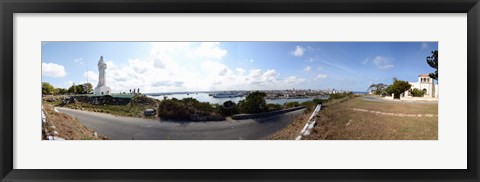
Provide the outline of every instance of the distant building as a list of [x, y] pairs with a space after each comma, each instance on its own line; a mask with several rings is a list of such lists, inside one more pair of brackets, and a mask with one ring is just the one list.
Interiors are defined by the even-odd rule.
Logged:
[[411, 90], [415, 89], [423, 90], [424, 92], [424, 97], [437, 98], [438, 96], [438, 84], [436, 84], [434, 83], [434, 79], [430, 78], [429, 74], [427, 72], [426, 74], [422, 74], [418, 76], [418, 81], [416, 82], [408, 82], [411, 84], [411, 88], [410, 90], [405, 92], [404, 95], [407, 96], [411, 96]]

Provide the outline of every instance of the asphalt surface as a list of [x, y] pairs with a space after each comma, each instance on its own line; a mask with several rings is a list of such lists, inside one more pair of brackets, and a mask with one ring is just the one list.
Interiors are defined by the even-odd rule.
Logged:
[[107, 114], [84, 111], [58, 107], [58, 111], [72, 116], [89, 128], [104, 136], [114, 140], [206, 140], [248, 140], [267, 139], [270, 135], [284, 127], [295, 119], [295, 117], [302, 113], [304, 109], [282, 114], [262, 118], [242, 120], [219, 121], [199, 122], [173, 121], [164, 121], [126, 117], [120, 117]]

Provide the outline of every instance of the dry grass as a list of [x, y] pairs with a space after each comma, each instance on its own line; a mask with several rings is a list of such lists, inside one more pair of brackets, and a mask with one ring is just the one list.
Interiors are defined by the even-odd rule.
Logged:
[[289, 124], [281, 130], [276, 132], [270, 136], [269, 140], [294, 140], [298, 135], [305, 125], [307, 121], [311, 115], [313, 111], [313, 109], [310, 110], [310, 111], [302, 113], [301, 115], [297, 116], [293, 122]]
[[424, 103], [404, 102], [400, 102], [390, 101], [382, 102], [368, 101], [357, 97], [357, 98], [349, 100], [350, 101], [345, 103], [344, 107], [372, 110], [383, 112], [392, 113], [398, 113], [419, 114], [438, 114], [438, 103]]
[[[319, 140], [438, 140], [438, 103], [424, 104], [413, 103], [391, 102], [381, 102], [367, 101], [357, 97], [344, 102], [323, 107], [317, 116], [317, 124], [314, 128], [312, 134], [304, 139]], [[412, 114], [433, 115], [433, 117], [401, 116], [395, 116], [376, 113], [356, 111], [351, 108], [363, 109], [373, 111], [378, 111], [384, 113], [407, 114]]]
[[[281, 130], [276, 132], [270, 136], [269, 140], [295, 140], [307, 122], [309, 118], [312, 114], [314, 110], [314, 106], [312, 106], [303, 113], [301, 115], [297, 116], [293, 122], [289, 124]], [[331, 100], [323, 104], [324, 106], [327, 105], [333, 105], [339, 103], [341, 103], [351, 98], [352, 97], [348, 97], [337, 99]]]
[[127, 105], [94, 105], [86, 103], [81, 102], [77, 102], [75, 103], [68, 104], [63, 106], [71, 109], [82, 110], [93, 112], [98, 112], [110, 114], [117, 116], [131, 117], [144, 118], [153, 119], [157, 119], [156, 115], [154, 116], [144, 116], [144, 110], [152, 108], [157, 110], [157, 106], [153, 104], [134, 104], [130, 103]]
[[[89, 129], [74, 118], [70, 116], [63, 113], [58, 113], [54, 111], [53, 107], [49, 104], [42, 104], [47, 118], [47, 125], [46, 123], [47, 130], [52, 131], [54, 130], [58, 132], [57, 136], [63, 138], [67, 140], [102, 140], [107, 138], [99, 135], [98, 134], [96, 138], [93, 131]], [[52, 125], [55, 126], [55, 129], [51, 128]], [[42, 137], [45, 138], [45, 136]]]

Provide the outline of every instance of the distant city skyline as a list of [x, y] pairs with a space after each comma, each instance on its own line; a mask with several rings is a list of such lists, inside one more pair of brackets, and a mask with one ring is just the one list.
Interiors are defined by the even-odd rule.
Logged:
[[69, 88], [73, 83], [78, 84], [89, 82], [95, 87], [98, 80], [98, 74], [97, 63], [102, 55], [107, 66], [106, 73], [106, 85], [112, 89], [112, 93], [123, 92], [139, 88], [142, 93], [197, 91], [237, 90], [317, 89], [331, 89], [357, 91], [366, 91], [371, 84], [376, 83], [391, 84], [393, 77], [403, 80], [414, 82], [420, 74], [435, 72], [426, 62], [426, 57], [431, 55], [431, 51], [438, 50], [438, 42], [42, 42], [42, 81], [51, 83], [54, 87]]

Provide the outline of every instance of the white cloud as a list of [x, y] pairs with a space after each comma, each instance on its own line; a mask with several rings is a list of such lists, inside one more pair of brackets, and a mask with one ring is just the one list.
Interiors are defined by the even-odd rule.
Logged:
[[73, 81], [69, 80], [69, 81], [64, 82], [64, 87], [62, 88], [67, 88], [67, 89], [73, 85]]
[[86, 82], [88, 79], [88, 83], [90, 83], [95, 87], [98, 82], [98, 74], [92, 71], [86, 71], [88, 72], [84, 72], [83, 76]]
[[269, 70], [268, 70], [261, 76], [263, 76], [263, 80], [261, 81], [267, 81], [267, 82], [271, 81], [275, 81], [279, 80], [277, 79], [279, 75], [280, 74], [275, 71], [277, 70], [271, 69]]
[[150, 53], [150, 58], [154, 67], [164, 69], [171, 69], [176, 66], [175, 62], [173, 58], [175, 55], [180, 54], [184, 54], [189, 53], [190, 43], [186, 42], [155, 42], [150, 44], [152, 47]]
[[363, 62], [362, 60], [362, 63], [363, 65], [368, 64], [369, 60], [367, 57]]
[[225, 76], [227, 73], [232, 72], [228, 67], [223, 64], [217, 62], [211, 61], [206, 61], [202, 63], [201, 66], [202, 69], [208, 71], [209, 73], [213, 73], [216, 76]]
[[56, 78], [64, 77], [66, 74], [65, 70], [63, 65], [61, 65], [53, 63], [42, 63], [42, 75], [51, 77]]
[[148, 71], [148, 69], [152, 67], [153, 65], [149, 62], [142, 62], [141, 60], [137, 59], [132, 59], [134, 60], [129, 60], [129, 64], [136, 73], [142, 74]]
[[155, 87], [167, 86], [168, 87], [182, 87], [184, 83], [185, 82], [179, 81], [174, 81], [166, 80], [162, 80], [160, 81], [156, 81], [152, 83], [152, 86]]
[[296, 46], [295, 50], [291, 51], [290, 54], [291, 55], [298, 57], [299, 57], [303, 56], [305, 51], [306, 51], [306, 49], [300, 46]]
[[[195, 43], [190, 44], [186, 43], [164, 42], [160, 43], [152, 43], [149, 57], [145, 59], [130, 59], [125, 63], [105, 58], [107, 66], [106, 75], [106, 84], [111, 88], [113, 93], [126, 92], [134, 88], [140, 88], [141, 93], [164, 92], [189, 91], [220, 90], [244, 89], [248, 90], [265, 89], [283, 89], [290, 88], [296, 84], [303, 82], [306, 79], [294, 77], [281, 78], [277, 70], [273, 69], [267, 69], [264, 71], [254, 68], [248, 69], [237, 67], [229, 68], [222, 60], [228, 50], [220, 51], [219, 44], [215, 43], [204, 45], [203, 46]], [[97, 84], [98, 74], [94, 72], [88, 72], [89, 82], [93, 82], [94, 87]], [[211, 54], [196, 52], [194, 51], [205, 50], [206, 47], [212, 48]], [[244, 61], [249, 61], [254, 59], [247, 59]], [[86, 72], [83, 77], [86, 78]]]
[[327, 77], [327, 75], [325, 74], [317, 74], [313, 80], [316, 81], [320, 79], [328, 78]]
[[395, 65], [383, 65], [385, 66], [380, 66], [377, 68], [384, 70], [389, 70], [395, 67], [393, 66]]
[[376, 56], [372, 61], [377, 67], [378, 69], [385, 70], [389, 70], [395, 67], [394, 66], [392, 62], [393, 62], [393, 58], [381, 56]]
[[227, 53], [227, 50], [223, 49], [219, 47], [220, 43], [218, 42], [202, 42], [199, 47], [195, 48], [194, 47], [193, 54], [194, 56], [198, 56], [203, 57], [214, 59], [220, 59], [224, 57]]
[[243, 75], [244, 74], [246, 70], [242, 68], [236, 68], [235, 70], [240, 74], [238, 75]]
[[311, 71], [311, 67], [310, 66], [306, 66], [304, 69], [304, 71], [308, 72]]
[[305, 81], [306, 80], [302, 78], [298, 78], [295, 76], [292, 76], [288, 77], [286, 80], [285, 78], [285, 83], [291, 85], [293, 85], [301, 83]]
[[74, 58], [74, 63], [76, 63], [83, 64], [84, 62], [83, 63], [83, 58], [76, 58], [75, 60]]
[[252, 63], [255, 61], [252, 59], [248, 60]]

